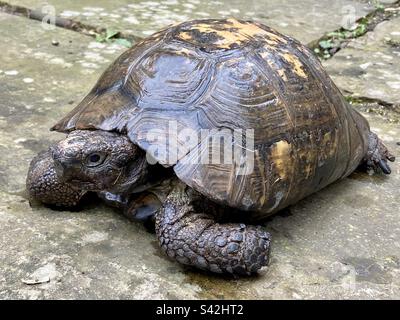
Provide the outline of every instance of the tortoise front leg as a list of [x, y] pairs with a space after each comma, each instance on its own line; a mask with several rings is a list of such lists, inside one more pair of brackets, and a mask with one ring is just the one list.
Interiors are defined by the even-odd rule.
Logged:
[[162, 250], [170, 257], [183, 264], [219, 273], [250, 274], [255, 272], [263, 266], [268, 265], [270, 245], [270, 234], [260, 227], [232, 223], [222, 224], [216, 222], [213, 215], [195, 212], [192, 205], [193, 199], [193, 191], [180, 183], [168, 196], [161, 210], [156, 213], [156, 233]]
[[72, 188], [70, 185], [63, 183], [58, 180], [50, 150], [43, 152], [39, 153], [31, 162], [28, 173], [26, 183], [27, 190], [29, 194], [30, 201], [38, 201], [42, 203], [59, 207], [73, 207], [77, 205], [82, 197], [85, 193], [84, 191]]

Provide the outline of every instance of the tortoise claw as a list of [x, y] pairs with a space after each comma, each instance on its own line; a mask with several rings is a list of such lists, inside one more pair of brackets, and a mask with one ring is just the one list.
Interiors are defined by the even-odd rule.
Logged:
[[367, 153], [364, 158], [364, 164], [367, 169], [372, 169], [376, 172], [380, 168], [382, 172], [386, 174], [390, 174], [391, 172], [390, 166], [388, 165], [388, 161], [392, 162], [395, 161], [395, 157], [392, 155], [384, 144], [374, 132], [370, 132], [369, 137], [369, 145]]
[[391, 174], [391, 170], [389, 166], [386, 161], [386, 160], [381, 159], [379, 162], [379, 166], [385, 174]]

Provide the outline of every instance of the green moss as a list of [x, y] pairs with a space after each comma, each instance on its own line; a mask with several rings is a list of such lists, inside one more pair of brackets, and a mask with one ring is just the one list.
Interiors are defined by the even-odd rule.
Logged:
[[385, 7], [379, 0], [373, 0], [373, 5], [375, 6], [376, 10], [380, 11], [384, 11]]
[[126, 47], [129, 48], [132, 46], [132, 42], [127, 39], [120, 37], [120, 33], [121, 32], [110, 29], [106, 29], [106, 31], [102, 33], [98, 34], [96, 34], [96, 41], [99, 42], [108, 42], [106, 43], [114, 42], [121, 45]]
[[[343, 47], [348, 42], [351, 40], [362, 36], [374, 28], [377, 24], [393, 15], [395, 11], [385, 10], [385, 8], [396, 8], [400, 7], [400, 1], [397, 2], [391, 5], [385, 6], [376, 0], [373, 3], [376, 9], [371, 13], [366, 16], [358, 19], [354, 27], [350, 29], [342, 28], [326, 34], [320, 39], [310, 44], [310, 46], [318, 57], [322, 59], [328, 59]], [[395, 47], [400, 47], [400, 41], [388, 40], [386, 43]]]

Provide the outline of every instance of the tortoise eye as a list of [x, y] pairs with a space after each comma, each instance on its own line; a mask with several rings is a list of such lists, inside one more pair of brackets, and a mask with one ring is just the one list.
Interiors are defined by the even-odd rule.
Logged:
[[103, 163], [106, 156], [100, 153], [92, 153], [87, 156], [86, 162], [87, 166], [92, 167], [98, 166], [99, 165]]

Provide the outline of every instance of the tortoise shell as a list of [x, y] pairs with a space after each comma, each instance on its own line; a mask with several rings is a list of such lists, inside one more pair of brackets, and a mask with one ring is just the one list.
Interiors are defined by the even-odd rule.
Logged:
[[[299, 42], [259, 23], [229, 19], [225, 20], [195, 20], [169, 27], [143, 40], [122, 54], [104, 73], [91, 91], [78, 106], [51, 129], [65, 133], [77, 129], [98, 129], [126, 133], [133, 142], [148, 152], [155, 146], [159, 149], [150, 154], [165, 166], [174, 166], [175, 173], [184, 182], [214, 201], [240, 209], [258, 212], [263, 216], [274, 212], [351, 173], [359, 164], [367, 149], [368, 122], [349, 106], [311, 51]], [[217, 164], [192, 161], [199, 154], [207, 152], [210, 138], [240, 129], [252, 129], [248, 135], [253, 138], [253, 164], [246, 174], [238, 174], [238, 162]], [[170, 149], [164, 147], [165, 141], [154, 141], [154, 133], [169, 135], [171, 123], [175, 123], [177, 133], [188, 127], [197, 132], [208, 130], [206, 136], [195, 145], [188, 145], [186, 138], [178, 134], [173, 141], [185, 151], [172, 155]], [[243, 136], [231, 139], [231, 145], [239, 145], [242, 151], [248, 148], [239, 143]], [[176, 161], [164, 161], [172, 158]]]

